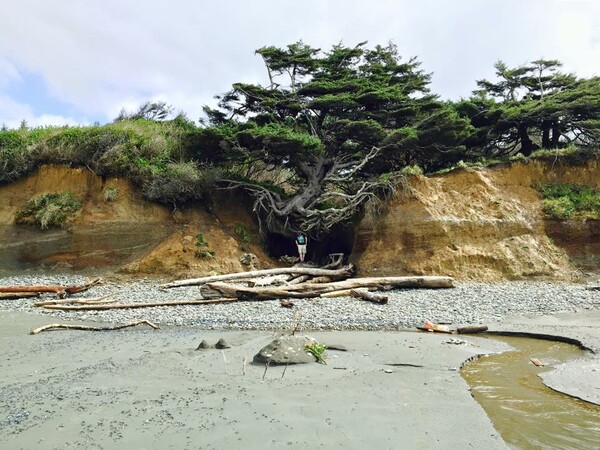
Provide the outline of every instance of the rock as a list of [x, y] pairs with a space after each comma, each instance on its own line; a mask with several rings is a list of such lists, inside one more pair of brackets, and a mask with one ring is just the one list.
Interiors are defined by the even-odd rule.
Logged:
[[221, 337], [215, 345], [215, 348], [220, 349], [224, 349], [231, 348], [231, 346], [222, 338]]
[[257, 265], [259, 261], [258, 260], [257, 256], [252, 253], [244, 253], [239, 259], [240, 263], [246, 265]]
[[212, 348], [212, 347], [206, 340], [202, 340], [201, 342], [196, 349], [196, 350], [207, 349]]
[[266, 363], [270, 361], [270, 364], [295, 364], [315, 362], [315, 357], [304, 350], [307, 344], [315, 343], [316, 339], [306, 336], [298, 336], [284, 335], [274, 340], [269, 344], [262, 348], [254, 357], [254, 362], [261, 363]]

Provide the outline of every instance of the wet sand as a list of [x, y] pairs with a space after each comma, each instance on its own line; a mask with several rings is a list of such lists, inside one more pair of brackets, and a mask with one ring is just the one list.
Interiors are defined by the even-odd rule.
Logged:
[[[277, 336], [272, 332], [250, 331], [209, 331], [172, 327], [153, 331], [139, 328], [112, 332], [54, 331], [31, 336], [28, 330], [57, 320], [36, 315], [12, 312], [0, 316], [0, 438], [4, 448], [99, 448], [213, 449], [234, 448], [361, 448], [507, 448], [482, 409], [473, 399], [457, 368], [472, 355], [505, 350], [504, 344], [471, 336], [460, 336], [471, 345], [448, 344], [451, 335], [411, 332], [306, 332], [321, 342], [346, 346], [347, 352], [328, 350], [327, 365], [313, 364], [268, 367], [250, 362], [257, 351]], [[227, 350], [194, 350], [202, 339], [214, 344], [222, 336], [233, 346]], [[243, 375], [243, 359], [248, 361]], [[421, 367], [388, 365], [407, 364]]]

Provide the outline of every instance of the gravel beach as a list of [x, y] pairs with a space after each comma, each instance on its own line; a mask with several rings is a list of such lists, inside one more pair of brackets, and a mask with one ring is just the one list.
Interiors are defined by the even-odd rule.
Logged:
[[[301, 330], [401, 330], [422, 324], [425, 319], [438, 323], [461, 324], [493, 324], [508, 316], [534, 314], [538, 315], [596, 309], [600, 308], [600, 292], [586, 289], [584, 284], [556, 284], [544, 282], [506, 282], [495, 284], [456, 283], [456, 287], [449, 289], [410, 289], [389, 291], [389, 303], [378, 305], [348, 297], [321, 299], [295, 299], [293, 308], [282, 308], [278, 301], [240, 302], [225, 304], [143, 308], [139, 309], [70, 312], [45, 310], [31, 306], [37, 299], [8, 300], [0, 302], [0, 310], [34, 312], [69, 320], [79, 320], [103, 322], [123, 322], [146, 319], [159, 324], [197, 327], [201, 329], [230, 330], [284, 330], [300, 324]], [[163, 302], [201, 299], [198, 287], [186, 287], [161, 290], [157, 287], [163, 280], [139, 279], [134, 281], [108, 281], [74, 297], [79, 298], [112, 295], [118, 303]], [[0, 285], [77, 285], [86, 281], [81, 276], [26, 276], [0, 277]], [[44, 297], [55, 298], [51, 293]]]

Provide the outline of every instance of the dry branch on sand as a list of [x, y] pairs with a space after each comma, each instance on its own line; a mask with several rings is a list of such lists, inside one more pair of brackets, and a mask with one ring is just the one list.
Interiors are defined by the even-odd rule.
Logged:
[[0, 300], [12, 300], [24, 298], [38, 297], [40, 294], [37, 292], [8, 292], [4, 293], [0, 293]]
[[120, 304], [98, 304], [76, 305], [64, 305], [60, 304], [46, 305], [42, 306], [46, 309], [61, 310], [73, 311], [90, 310], [128, 309], [167, 306], [196, 305], [203, 305], [219, 303], [227, 303], [240, 301], [236, 298], [220, 298], [222, 299], [200, 300], [193, 300], [169, 302], [154, 302], [142, 303]]
[[64, 299], [54, 299], [46, 300], [34, 303], [33, 304], [34, 307], [44, 307], [49, 305], [80, 304], [100, 304], [115, 303], [115, 300], [111, 296], [107, 295], [107, 296], [98, 297], [94, 298]]
[[102, 282], [102, 278], [94, 278], [96, 279], [89, 280], [85, 283], [81, 285], [73, 286], [42, 285], [24, 286], [0, 286], [0, 293], [55, 293], [60, 296], [70, 295], [83, 292], [96, 285]]
[[44, 331], [59, 329], [81, 330], [88, 331], [112, 331], [144, 324], [149, 326], [154, 329], [159, 329], [159, 327], [151, 322], [146, 320], [139, 321], [133, 322], [127, 324], [110, 327], [97, 327], [81, 325], [59, 324], [52, 324], [44, 326], [31, 330], [29, 334], [34, 335]]

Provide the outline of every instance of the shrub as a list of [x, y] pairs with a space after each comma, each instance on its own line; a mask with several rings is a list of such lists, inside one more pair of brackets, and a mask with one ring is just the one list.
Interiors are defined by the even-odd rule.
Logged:
[[81, 206], [82, 202], [69, 192], [64, 192], [60, 193], [52, 193], [42, 194], [32, 198], [27, 203], [15, 216], [15, 222], [21, 224], [32, 224], [37, 226], [42, 229], [46, 229], [54, 227], [63, 226], [66, 222]]
[[240, 242], [245, 243], [249, 243], [251, 238], [250, 234], [246, 228], [243, 224], [237, 223], [234, 227], [234, 231], [238, 238]]
[[600, 192], [588, 186], [556, 183], [548, 184], [538, 184], [534, 187], [536, 187], [543, 197], [543, 210], [548, 217], [559, 219], [567, 219], [571, 218], [584, 219], [596, 219], [600, 218]]
[[326, 364], [326, 357], [325, 353], [326, 349], [326, 346], [317, 342], [310, 343], [305, 346], [305, 351], [313, 355], [318, 363]]
[[424, 173], [423, 169], [420, 166], [416, 165], [405, 166], [400, 172], [408, 176], [415, 175], [423, 175]]

